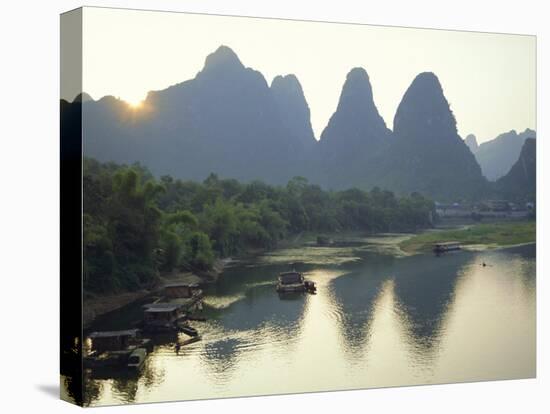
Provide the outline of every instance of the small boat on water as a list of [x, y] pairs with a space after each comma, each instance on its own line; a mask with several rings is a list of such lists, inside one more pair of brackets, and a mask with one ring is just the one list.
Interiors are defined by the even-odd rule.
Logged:
[[303, 292], [316, 293], [316, 287], [315, 282], [304, 279], [302, 273], [294, 271], [290, 272], [280, 273], [278, 277], [278, 281], [276, 289], [278, 293], [286, 293]]
[[459, 242], [454, 241], [450, 241], [448, 242], [442, 242], [434, 243], [433, 248], [433, 252], [438, 255], [447, 252], [461, 250], [461, 246]]
[[142, 348], [138, 348], [133, 351], [132, 352], [128, 358], [127, 367], [130, 369], [135, 370], [139, 370], [143, 365], [147, 356], [147, 352], [146, 349]]
[[194, 328], [186, 324], [179, 324], [179, 330], [189, 336], [193, 337], [197, 337], [198, 335], [198, 331]]

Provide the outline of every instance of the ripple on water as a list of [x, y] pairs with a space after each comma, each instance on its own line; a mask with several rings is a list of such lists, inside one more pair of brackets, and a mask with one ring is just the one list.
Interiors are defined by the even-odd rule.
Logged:
[[241, 300], [245, 299], [245, 294], [243, 293], [233, 295], [217, 296], [208, 296], [204, 298], [203, 303], [207, 306], [216, 309], [225, 309], [229, 307], [233, 304]]
[[[430, 255], [419, 255], [401, 260], [389, 260], [365, 254], [361, 263], [353, 266], [308, 266], [304, 277], [317, 282], [318, 295], [305, 295], [294, 301], [280, 301], [272, 286], [275, 272], [298, 258], [311, 253], [308, 263], [324, 263], [316, 255], [328, 254], [331, 265], [360, 255], [364, 247], [288, 249], [282, 253], [266, 255], [262, 260], [284, 264], [272, 266], [268, 277], [264, 267], [252, 272], [242, 264], [228, 275], [235, 278], [213, 291], [226, 294], [221, 296], [206, 296], [207, 305], [222, 311], [206, 309], [207, 322], [190, 322], [201, 333], [202, 341], [182, 346], [178, 356], [175, 351], [176, 336], [157, 342], [140, 380], [96, 380], [103, 390], [98, 391], [93, 403], [145, 402], [179, 398], [233, 396], [270, 391], [290, 391], [331, 389], [338, 386], [351, 388], [505, 378], [523, 378], [534, 375], [536, 364], [535, 310], [536, 268], [534, 247], [449, 255], [436, 260]], [[392, 245], [385, 237], [370, 244], [380, 246]], [[308, 388], [285, 388], [280, 385], [306, 384]], [[183, 341], [189, 337], [181, 333], [177, 339]]]

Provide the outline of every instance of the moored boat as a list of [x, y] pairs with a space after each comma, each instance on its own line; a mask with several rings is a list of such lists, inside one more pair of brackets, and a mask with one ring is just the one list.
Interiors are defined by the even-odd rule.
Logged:
[[179, 324], [179, 330], [189, 336], [194, 337], [198, 336], [198, 331], [194, 328], [186, 324]]
[[139, 329], [129, 329], [131, 330], [113, 331], [105, 331], [93, 332], [88, 335], [88, 339], [90, 343], [89, 349], [83, 359], [83, 363], [86, 368], [96, 369], [105, 368], [120, 368], [126, 366], [130, 357], [137, 349], [141, 349], [146, 353], [152, 344], [149, 338], [141, 338]]
[[147, 350], [143, 348], [138, 348], [134, 350], [133, 350], [129, 357], [128, 356], [127, 367], [130, 369], [136, 370], [140, 369], [143, 365], [147, 356]]
[[148, 332], [159, 333], [174, 332], [178, 330], [177, 321], [182, 316], [181, 305], [174, 303], [160, 303], [155, 303], [144, 305], [144, 312], [143, 329]]
[[280, 273], [278, 277], [278, 281], [276, 289], [278, 293], [286, 293], [303, 292], [316, 293], [316, 286], [314, 281], [305, 280], [301, 272], [291, 271], [293, 272], [288, 272]]
[[434, 253], [439, 254], [451, 251], [461, 250], [461, 246], [459, 242], [454, 241], [450, 241], [448, 242], [442, 242], [434, 243], [433, 248]]

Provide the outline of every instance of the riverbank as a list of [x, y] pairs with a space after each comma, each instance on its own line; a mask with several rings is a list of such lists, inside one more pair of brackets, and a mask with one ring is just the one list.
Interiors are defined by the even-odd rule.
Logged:
[[411, 254], [431, 251], [433, 244], [437, 242], [448, 241], [455, 241], [459, 242], [464, 246], [484, 245], [489, 246], [500, 247], [536, 242], [536, 221], [529, 221], [527, 222], [505, 222], [486, 224], [478, 224], [459, 229], [431, 231], [416, 235], [408, 239], [401, 242], [398, 246], [405, 252]]
[[[268, 253], [270, 250], [263, 248], [261, 249], [250, 249], [237, 258], [229, 258], [217, 259], [210, 270], [201, 272], [177, 271], [161, 274], [152, 288], [131, 292], [126, 292], [104, 295], [90, 295], [85, 298], [83, 321], [86, 327], [96, 318], [121, 308], [146, 297], [158, 293], [162, 286], [171, 283], [181, 283], [202, 285], [216, 283], [227, 266], [236, 261], [245, 260]], [[330, 239], [329, 247], [349, 247], [353, 244], [357, 246], [368, 243], [365, 238], [377, 236], [379, 234], [368, 234], [358, 231], [347, 231], [328, 234], [319, 232], [301, 232], [279, 242], [277, 246], [270, 251], [278, 251], [303, 247], [323, 247], [318, 245], [318, 236]], [[400, 241], [389, 243], [397, 249], [401, 247]]]
[[204, 284], [215, 283], [227, 265], [232, 262], [231, 258], [217, 259], [210, 270], [203, 272], [173, 272], [160, 275], [158, 280], [154, 287], [147, 289], [143, 289], [136, 291], [102, 295], [90, 294], [84, 298], [83, 315], [83, 326], [88, 326], [98, 317], [107, 314], [160, 291], [164, 285], [169, 283]]

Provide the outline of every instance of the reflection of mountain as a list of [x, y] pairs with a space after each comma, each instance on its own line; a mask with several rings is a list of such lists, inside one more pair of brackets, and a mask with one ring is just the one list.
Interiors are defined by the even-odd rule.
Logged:
[[360, 268], [355, 268], [348, 274], [333, 281], [331, 289], [339, 314], [341, 337], [345, 340], [346, 349], [355, 352], [362, 352], [371, 332], [376, 304], [385, 282], [393, 278], [394, 311], [398, 313], [404, 328], [409, 337], [407, 341], [415, 349], [423, 354], [428, 355], [437, 344], [441, 334], [441, 324], [444, 319], [450, 303], [453, 299], [456, 281], [462, 268], [471, 259], [471, 254], [463, 251], [459, 254], [450, 254], [440, 258], [429, 255], [422, 255], [398, 259], [381, 256], [367, 257]]
[[462, 268], [471, 260], [472, 254], [467, 252], [461, 252], [457, 254], [448, 254], [441, 257], [426, 255], [414, 256], [398, 262], [394, 273], [396, 308], [402, 319], [403, 325], [410, 335], [409, 342], [419, 353], [428, 356], [437, 348], [442, 334], [442, 323], [454, 298], [456, 283]]
[[[251, 289], [246, 292], [245, 298], [234, 303], [225, 309], [218, 320], [225, 330], [237, 330], [241, 331], [256, 330], [266, 323], [280, 329], [282, 335], [296, 336], [305, 308], [306, 300], [281, 300], [275, 292], [273, 286], [261, 286]], [[263, 310], [261, 314], [253, 311], [258, 308]]]
[[370, 330], [373, 319], [373, 314], [375, 303], [395, 259], [389, 256], [379, 256], [373, 255], [365, 260], [365, 265], [354, 269], [349, 273], [334, 280], [330, 287], [332, 296], [338, 315], [340, 335], [345, 342], [345, 350], [354, 353], [359, 353], [363, 351], [364, 345], [370, 334]]

